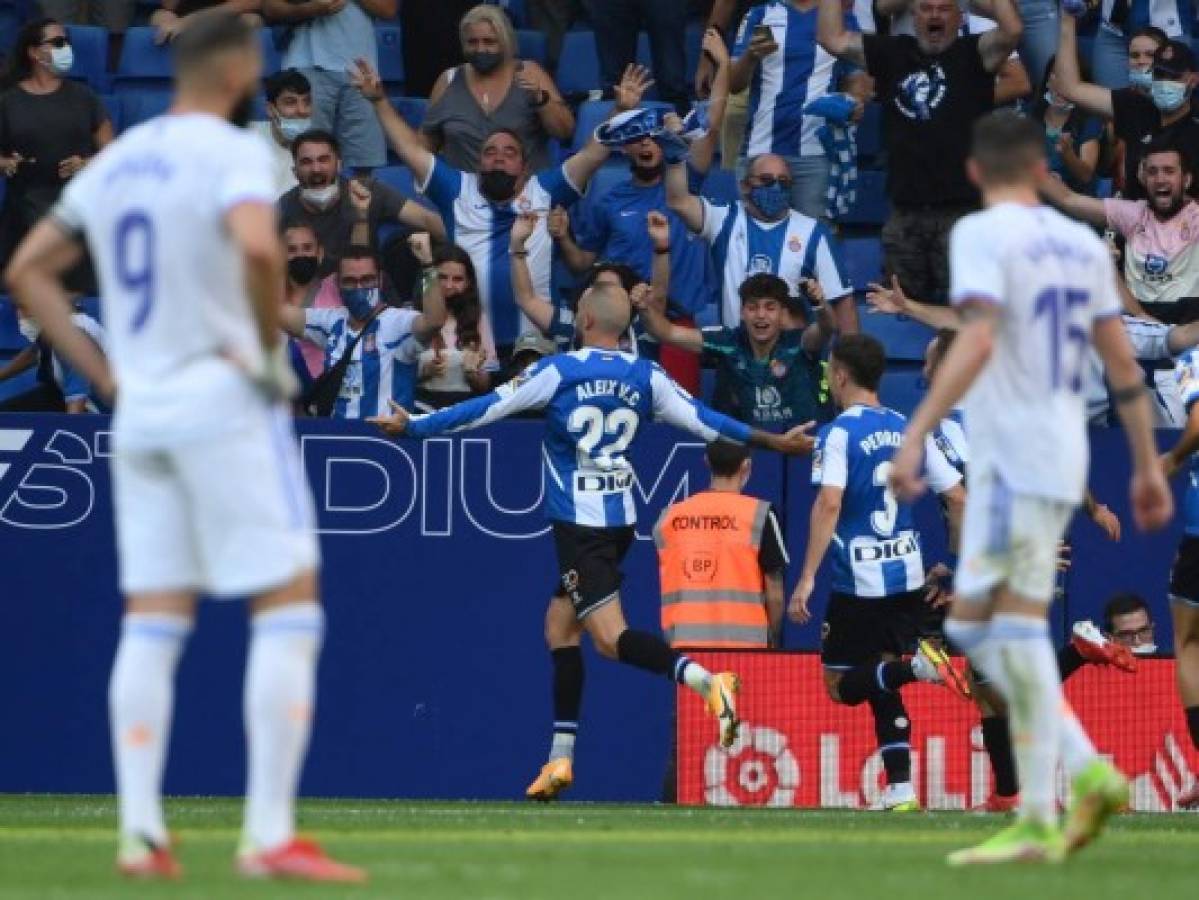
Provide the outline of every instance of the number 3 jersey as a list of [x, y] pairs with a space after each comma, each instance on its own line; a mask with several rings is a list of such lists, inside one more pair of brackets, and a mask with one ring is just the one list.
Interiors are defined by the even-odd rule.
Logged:
[[[820, 430], [813, 456], [812, 483], [818, 487], [843, 488], [841, 511], [832, 541], [832, 591], [863, 598], [889, 597], [919, 589], [924, 583], [925, 571], [911, 506], [897, 501], [888, 486], [892, 460], [901, 443], [906, 422], [903, 416], [888, 408], [854, 405]], [[926, 475], [932, 489], [941, 495], [962, 481], [961, 474], [946, 460], [931, 435], [926, 441]]]
[[546, 425], [543, 454], [546, 477], [546, 512], [549, 519], [592, 527], [621, 527], [636, 523], [634, 496], [635, 474], [626, 454], [645, 418], [664, 421], [710, 442], [720, 437], [742, 444], [749, 440], [750, 427], [713, 411], [689, 396], [654, 362], [624, 352], [586, 348], [544, 359], [498, 390], [437, 412], [412, 418], [406, 434], [420, 438], [481, 426], [524, 410], [545, 409]]
[[993, 353], [964, 399], [964, 418], [971, 455], [971, 475], [995, 473], [1013, 492], [1077, 504], [1083, 497], [1089, 460], [1084, 386], [1095, 321], [1121, 314], [1113, 264], [1104, 244], [1090, 229], [1046, 207], [1004, 203], [964, 217], [954, 227], [950, 239], [951, 299], [955, 305], [975, 300], [997, 308]]
[[127, 131], [70, 181], [51, 216], [66, 231], [86, 238], [99, 277], [107, 350], [121, 391], [114, 422], [115, 439], [120, 446], [152, 448], [235, 431], [263, 409], [263, 401], [229, 356], [257, 368], [262, 351], [246, 288], [243, 255], [226, 227], [228, 212], [245, 203], [275, 205], [270, 151], [260, 137], [207, 114], [164, 115]]

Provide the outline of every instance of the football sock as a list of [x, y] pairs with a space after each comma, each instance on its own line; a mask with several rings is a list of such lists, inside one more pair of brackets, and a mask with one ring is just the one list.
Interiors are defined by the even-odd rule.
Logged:
[[1194, 747], [1199, 751], [1199, 706], [1191, 706], [1184, 710], [1191, 740]]
[[892, 693], [907, 684], [913, 683], [916, 679], [909, 662], [890, 661], [856, 667], [844, 673], [838, 683], [838, 695], [845, 705], [854, 706], [880, 695]]
[[1060, 721], [1060, 751], [1062, 765], [1068, 775], [1072, 776], [1078, 773], [1098, 755], [1092, 741], [1086, 733], [1064, 694], [1059, 688], [1061, 704], [1058, 717]]
[[910, 723], [906, 709], [899, 694], [879, 691], [868, 699], [873, 714], [877, 741], [889, 784], [898, 784], [910, 781], [911, 775], [910, 752]]
[[1012, 614], [998, 614], [993, 617], [988, 643], [995, 644], [1004, 675], [1004, 686], [1009, 709], [1010, 726], [1021, 792], [1020, 815], [1022, 819], [1048, 823], [1055, 821], [1056, 797], [1055, 791], [1056, 769], [1062, 738], [1062, 710], [1066, 708], [1056, 658], [1048, 633], [1048, 623], [1044, 618]]
[[122, 834], [148, 839], [157, 845], [167, 845], [168, 837], [161, 804], [161, 785], [173, 708], [175, 671], [191, 626], [190, 618], [176, 615], [131, 613], [124, 617], [121, 636], [109, 683], [109, 705]]
[[572, 759], [580, 712], [584, 678], [584, 667], [581, 647], [576, 645], [557, 648], [551, 651], [553, 666], [553, 701], [554, 713], [553, 736], [549, 757], [550, 761], [561, 758]]
[[248, 746], [248, 778], [245, 818], [245, 840], [253, 848], [269, 850], [287, 842], [294, 836], [294, 800], [311, 729], [315, 696], [315, 676], [324, 627], [323, 610], [315, 601], [282, 606], [253, 616], [251, 623], [251, 638], [245, 678], [244, 712]]
[[1061, 682], [1064, 682], [1080, 668], [1086, 664], [1086, 660], [1072, 643], [1067, 642], [1057, 653], [1057, 659]]
[[680, 671], [680, 660], [684, 659], [678, 652], [674, 650], [659, 637], [642, 631], [627, 628], [620, 635], [617, 641], [617, 654], [619, 661], [654, 673], [678, 679]]
[[1016, 796], [1018, 789], [1008, 720], [1006, 715], [995, 715], [982, 718], [981, 723], [983, 742], [989, 759], [994, 781], [994, 793], [999, 796], [1008, 797]]

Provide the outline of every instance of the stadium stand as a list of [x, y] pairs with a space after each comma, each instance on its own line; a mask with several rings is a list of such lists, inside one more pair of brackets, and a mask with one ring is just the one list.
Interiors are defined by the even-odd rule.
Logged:
[[69, 74], [70, 78], [87, 82], [97, 93], [104, 93], [110, 88], [111, 79], [107, 65], [108, 43], [108, 33], [106, 29], [95, 26], [69, 25], [67, 29], [74, 53], [74, 62]]

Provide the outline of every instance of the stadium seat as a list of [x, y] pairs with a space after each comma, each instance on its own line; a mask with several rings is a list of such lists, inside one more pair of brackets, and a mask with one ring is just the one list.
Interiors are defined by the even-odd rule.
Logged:
[[526, 29], [520, 29], [516, 32], [518, 44], [518, 57], [536, 62], [543, 67], [547, 64], [548, 54], [547, 41], [545, 35], [541, 31]]
[[419, 130], [423, 122], [429, 101], [423, 98], [407, 97], [390, 97], [393, 105], [407, 124], [415, 130]]
[[900, 367], [892, 366], [884, 373], [880, 389], [880, 398], [883, 404], [906, 416], [910, 415], [924, 397], [925, 389], [922, 385], [921, 369], [917, 366]]
[[593, 31], [571, 31], [564, 35], [560, 64], [556, 76], [556, 82], [563, 95], [581, 95], [593, 90], [601, 90], [599, 61]]
[[85, 80], [97, 93], [103, 93], [109, 88], [110, 76], [107, 70], [108, 31], [101, 27], [68, 25], [67, 30], [73, 50], [74, 61], [68, 77], [77, 80]]
[[856, 136], [858, 158], [862, 161], [873, 161], [882, 150], [882, 104], [873, 101], [865, 104], [862, 121], [858, 125]]
[[14, 42], [22, 21], [17, 11], [9, 6], [0, 6], [0, 55], [6, 54]]
[[121, 80], [138, 79], [171, 79], [173, 69], [169, 47], [155, 44], [154, 39], [155, 28], [147, 27], [134, 27], [128, 29], [125, 33], [117, 68], [117, 75]]
[[702, 50], [702, 43], [704, 28], [700, 22], [689, 22], [686, 28], [684, 41], [686, 82], [689, 87], [694, 83], [694, 75], [696, 71]]
[[27, 346], [28, 342], [19, 331], [15, 305], [9, 296], [0, 296], [0, 353], [13, 353]]
[[154, 117], [165, 113], [170, 104], [171, 95], [168, 85], [154, 88], [134, 87], [119, 91], [118, 96], [120, 103], [120, 115], [123, 128], [127, 129], [144, 122]]
[[839, 220], [841, 224], [854, 225], [868, 225], [881, 226], [886, 220], [889, 213], [889, 203], [886, 196], [886, 175], [881, 170], [860, 170], [855, 203], [848, 213]]
[[866, 307], [860, 310], [861, 326], [863, 333], [872, 335], [883, 343], [889, 360], [909, 362], [922, 362], [927, 345], [934, 333], [932, 328], [906, 317], [870, 312]]
[[119, 97], [109, 94], [103, 94], [100, 98], [104, 104], [113, 128], [114, 134], [120, 132], [124, 126], [123, 112], [121, 100]]
[[843, 238], [842, 248], [850, 281], [856, 291], [865, 291], [869, 283], [879, 281], [882, 274], [882, 256], [881, 241], [876, 237]]
[[398, 24], [375, 23], [375, 29], [380, 77], [384, 84], [390, 87], [402, 85], [404, 80], [401, 30]]
[[373, 173], [375, 179], [399, 192], [404, 196], [413, 200], [430, 209], [434, 208], [431, 202], [417, 189], [413, 175], [410, 169], [402, 165], [390, 165], [376, 168]]
[[707, 175], [700, 190], [701, 195], [716, 203], [730, 204], [739, 199], [739, 190], [735, 172], [721, 168], [712, 168]]

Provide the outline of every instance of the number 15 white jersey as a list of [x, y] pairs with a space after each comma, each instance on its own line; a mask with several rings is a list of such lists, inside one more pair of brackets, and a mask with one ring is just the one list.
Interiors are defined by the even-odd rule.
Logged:
[[71, 181], [51, 215], [64, 227], [86, 238], [99, 277], [103, 320], [110, 339], [107, 349], [119, 390], [114, 429], [117, 446], [146, 449], [177, 444], [239, 427], [247, 416], [259, 416], [264, 405], [247, 380], [225, 357], [228, 352], [254, 366], [262, 351], [246, 290], [243, 257], [224, 225], [227, 212], [244, 201], [274, 204], [271, 158], [261, 138], [210, 114], [165, 115], [125, 132]]
[[955, 226], [950, 239], [951, 297], [954, 305], [973, 300], [994, 304], [999, 311], [993, 354], [965, 398], [965, 425], [972, 456], [970, 463], [972, 482], [977, 472], [996, 472], [1011, 491], [1078, 504], [1083, 497], [1089, 460], [1086, 426], [1085, 373], [1095, 320], [1121, 314], [1112, 262], [1104, 244], [1090, 229], [1046, 207], [1008, 203], [963, 217]]

